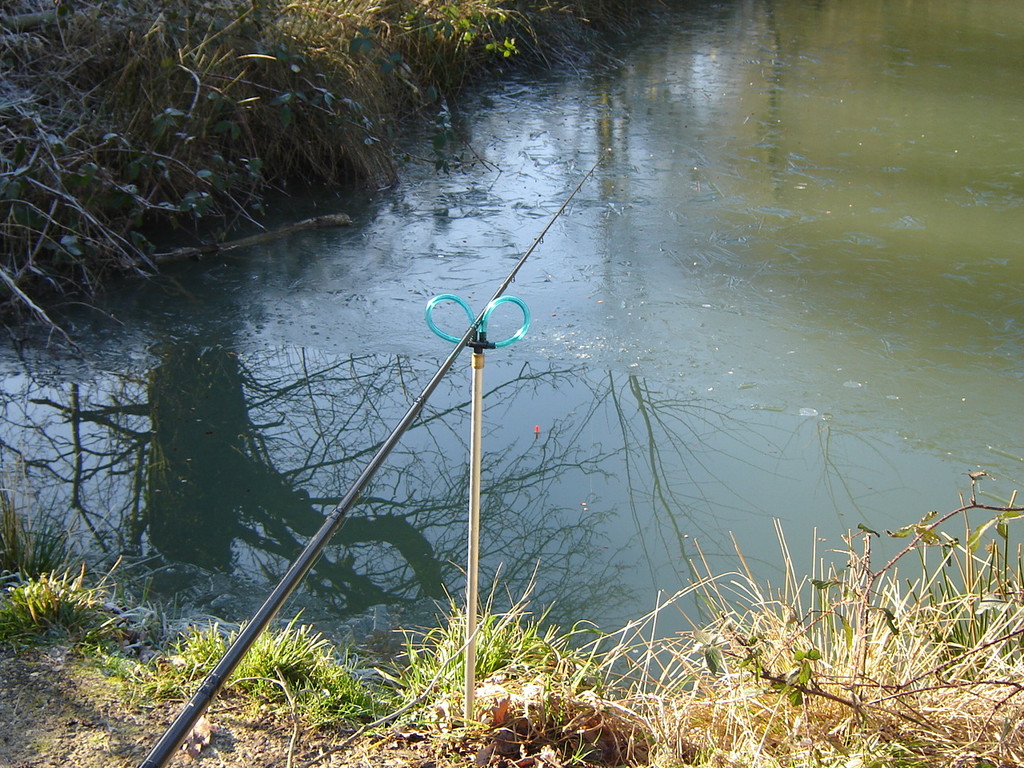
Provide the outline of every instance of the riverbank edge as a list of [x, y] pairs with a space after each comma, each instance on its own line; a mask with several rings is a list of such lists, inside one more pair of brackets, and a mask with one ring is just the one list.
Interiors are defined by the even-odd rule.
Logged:
[[[397, 183], [402, 162], [429, 162], [441, 173], [478, 160], [458, 132], [457, 96], [465, 87], [527, 67], [549, 67], [593, 55], [604, 33], [633, 27], [661, 4], [658, 0], [569, 0], [554, 4], [532, 0], [452, 0], [441, 3], [371, 3], [360, 0], [228, 0], [200, 5], [171, 0], [156, 8], [140, 0], [85, 0], [37, 10], [35, 0], [24, 0], [0, 17], [0, 52], [11, 65], [0, 80], [0, 236], [5, 256], [0, 262], [0, 299], [7, 318], [30, 317], [48, 324], [46, 306], [63, 296], [96, 294], [111, 274], [152, 274], [161, 259], [153, 233], [176, 231], [209, 249], [241, 222], [259, 225], [265, 192], [284, 189], [292, 182], [325, 186], [354, 184], [375, 187]], [[428, 136], [420, 153], [398, 149], [398, 141], [414, 127]]]
[[[999, 506], [978, 501], [976, 486], [985, 473], [972, 473], [970, 497], [947, 514], [932, 513], [895, 531], [851, 531], [839, 560], [806, 577], [795, 574], [781, 541], [786, 577], [780, 585], [762, 584], [746, 569], [740, 552], [735, 572], [712, 574], [694, 561], [691, 586], [616, 633], [596, 632], [586, 623], [564, 630], [546, 625], [524, 599], [501, 613], [485, 611], [480, 620], [476, 722], [466, 723], [460, 714], [462, 626], [456, 605], [434, 628], [404, 634], [400, 649], [342, 648], [293, 620], [270, 631], [264, 649], [249, 652], [271, 666], [245, 669], [211, 710], [196, 752], [206, 749], [223, 765], [352, 765], [353, 750], [362, 764], [421, 768], [426, 765], [573, 766], [778, 766], [891, 766], [897, 768], [1020, 768], [1024, 763], [1024, 628], [1024, 566], [1009, 529], [1024, 519], [1015, 495]], [[24, 581], [11, 578], [0, 605], [0, 713], [23, 714], [0, 747], [0, 763], [39, 760], [66, 765], [69, 748], [76, 764], [91, 768], [88, 755], [99, 754], [104, 764], [135, 764], [230, 642], [231, 634], [212, 624], [153, 634], [152, 610], [114, 602], [104, 588], [86, 586], [83, 570]], [[12, 608], [29, 595], [87, 607], [100, 622], [77, 623], [72, 634], [44, 617], [42, 603], [29, 613], [44, 631], [11, 638]], [[56, 716], [66, 728], [96, 722], [113, 734], [112, 721], [126, 724], [115, 748], [77, 739], [43, 739], [36, 725]], [[704, 617], [692, 615], [693, 631], [662, 639], [655, 631], [660, 613], [677, 609], [684, 596], [706, 606]], [[883, 535], [906, 544], [883, 563], [874, 562], [871, 543]], [[55, 702], [75, 702], [88, 709], [92, 699], [103, 703], [78, 716]], [[909, 579], [897, 566], [921, 562], [920, 575]], [[26, 753], [18, 740], [23, 731], [37, 741]], [[83, 615], [76, 609], [57, 612], [65, 620]], [[294, 664], [296, 647], [307, 661]]]

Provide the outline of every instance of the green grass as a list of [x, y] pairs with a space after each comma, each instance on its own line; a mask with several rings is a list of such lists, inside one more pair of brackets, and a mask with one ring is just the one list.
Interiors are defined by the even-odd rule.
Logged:
[[[268, 630], [256, 640], [226, 684], [226, 690], [254, 707], [272, 706], [284, 711], [299, 713], [305, 723], [315, 726], [368, 720], [379, 714], [381, 705], [389, 698], [384, 692], [363, 681], [365, 671], [357, 669], [357, 659], [346, 649], [341, 649], [307, 625], [299, 624], [297, 617], [286, 625]], [[136, 668], [132, 683], [139, 694], [159, 698], [188, 697], [219, 661], [237, 635], [237, 631], [227, 632], [216, 623], [203, 627], [193, 627], [171, 645], [166, 654], [148, 666]]]
[[122, 634], [118, 619], [106, 607], [106, 591], [101, 587], [90, 587], [85, 584], [85, 567], [76, 574], [43, 574], [10, 587], [0, 600], [0, 642], [15, 644], [29, 644], [42, 638], [73, 641], [84, 644], [103, 643], [117, 638]]
[[[575, 688], [599, 685], [601, 677], [594, 663], [593, 655], [581, 650], [597, 633], [588, 625], [583, 624], [566, 633], [546, 623], [546, 614], [535, 616], [529, 612], [527, 600], [519, 600], [506, 612], [494, 611], [490, 602], [483, 611], [477, 627], [476, 680], [485, 681], [499, 675], [504, 679], [521, 679], [539, 676]], [[416, 697], [428, 689], [454, 695], [462, 691], [465, 659], [465, 614], [452, 602], [449, 614], [435, 627], [419, 632], [405, 632], [405, 653], [391, 674], [394, 681], [411, 696]]]

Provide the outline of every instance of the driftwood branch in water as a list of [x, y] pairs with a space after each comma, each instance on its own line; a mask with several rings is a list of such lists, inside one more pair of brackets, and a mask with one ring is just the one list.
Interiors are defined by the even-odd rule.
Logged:
[[197, 259], [204, 256], [243, 247], [248, 247], [260, 244], [300, 231], [308, 229], [331, 227], [349, 226], [353, 223], [348, 215], [341, 213], [325, 215], [303, 220], [274, 230], [227, 242], [206, 244], [198, 247], [187, 247], [156, 255], [151, 258], [155, 263], [160, 264], [186, 259]]
[[45, 311], [30, 298], [19, 286], [15, 279], [0, 265], [0, 279], [7, 287], [16, 300], [31, 310], [37, 318], [53, 331], [59, 333], [69, 345], [77, 349], [77, 347], [67, 332], [50, 318]]
[[1, 16], [0, 19], [0, 28], [15, 32], [24, 32], [54, 21], [57, 19], [57, 13], [54, 9], [49, 11], [33, 12]]

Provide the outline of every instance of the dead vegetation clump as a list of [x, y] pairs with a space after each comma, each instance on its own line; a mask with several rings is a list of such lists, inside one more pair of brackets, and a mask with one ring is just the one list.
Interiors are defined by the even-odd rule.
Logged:
[[[863, 529], [849, 537], [838, 561], [822, 557], [817, 573], [798, 578], [783, 543], [786, 577], [778, 587], [766, 586], [745, 567], [728, 574], [705, 572], [688, 590], [662, 602], [652, 613], [619, 632], [563, 647], [540, 673], [517, 672], [515, 664], [479, 685], [475, 749], [463, 751], [481, 765], [523, 766], [612, 765], [779, 766], [923, 766], [947, 768], [1018, 768], [1024, 764], [1024, 577], [1020, 548], [1010, 546], [1010, 528], [1024, 512], [1014, 498], [999, 506], [979, 504], [972, 479], [972, 496], [957, 509], [882, 535], [903, 548], [876, 564], [879, 534]], [[461, 696], [452, 691], [438, 697], [431, 721], [442, 732], [459, 732]], [[670, 610], [686, 614], [695, 628], [666, 639], [656, 629]], [[986, 522], [972, 528], [967, 515], [982, 510]], [[699, 622], [693, 612], [695, 603], [709, 620]]]
[[[908, 543], [880, 567], [875, 564], [871, 546], [879, 534], [862, 529], [848, 539], [844, 563], [822, 565], [820, 573], [798, 580], [789, 561], [786, 582], [776, 589], [760, 584], [748, 570], [703, 578], [693, 589], [715, 619], [698, 630], [650, 645], [632, 656], [634, 684], [626, 700], [650, 724], [656, 762], [722, 766], [971, 766], [977, 768], [1014, 768], [1024, 763], [1024, 626], [1024, 589], [1020, 550], [1009, 546], [1009, 525], [1024, 512], [1012, 498], [1006, 506], [981, 506], [974, 496], [944, 516], [933, 514], [886, 536]], [[979, 508], [991, 514], [986, 524], [949, 533], [949, 522]], [[674, 609], [670, 600], [655, 613]]]

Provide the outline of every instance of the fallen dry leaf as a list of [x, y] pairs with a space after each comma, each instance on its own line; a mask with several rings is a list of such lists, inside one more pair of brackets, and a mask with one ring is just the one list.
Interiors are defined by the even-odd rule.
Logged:
[[182, 744], [181, 749], [193, 759], [197, 759], [202, 749], [210, 744], [212, 733], [212, 726], [207, 718], [204, 716], [198, 720], [193, 728]]

